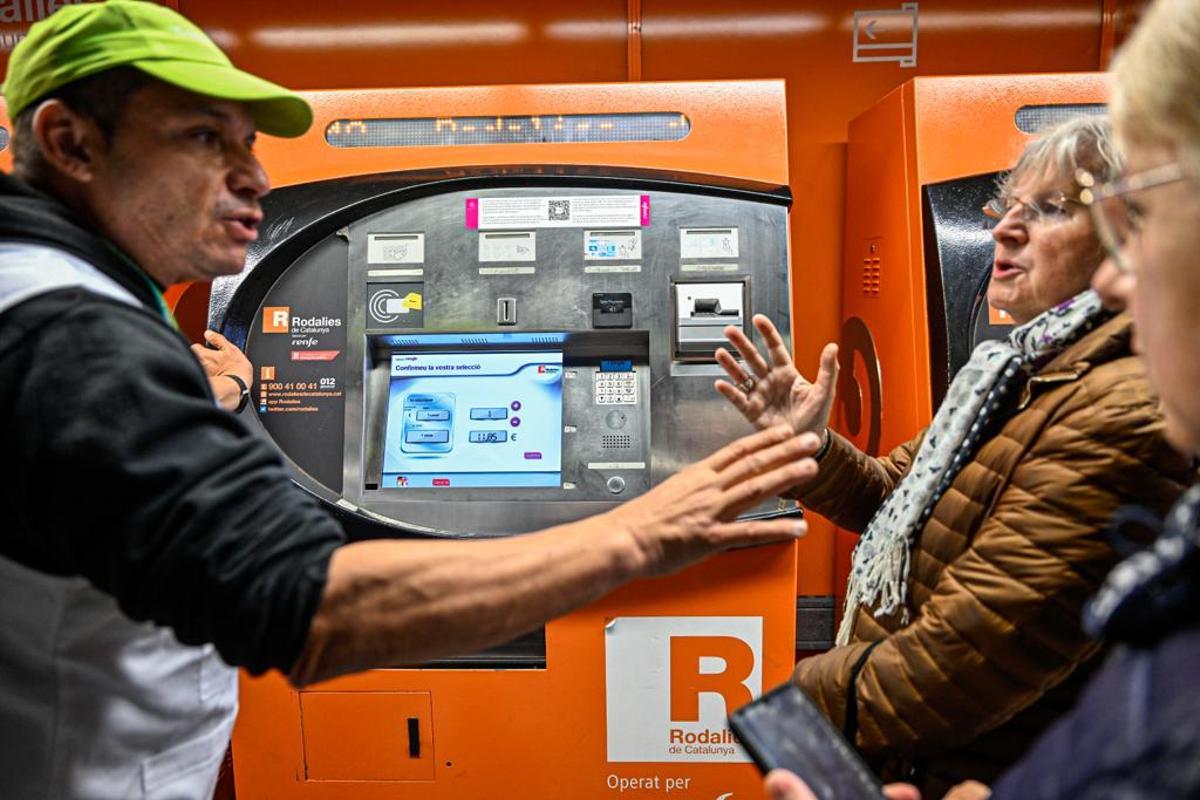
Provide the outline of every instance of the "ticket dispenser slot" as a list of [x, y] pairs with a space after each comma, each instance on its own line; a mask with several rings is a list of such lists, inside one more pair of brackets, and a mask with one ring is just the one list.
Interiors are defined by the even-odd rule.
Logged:
[[748, 281], [743, 279], [715, 282], [676, 281], [672, 294], [674, 300], [673, 331], [674, 348], [673, 357], [677, 360], [700, 361], [713, 361], [716, 348], [725, 345], [724, 329], [731, 325], [745, 330], [749, 319]]

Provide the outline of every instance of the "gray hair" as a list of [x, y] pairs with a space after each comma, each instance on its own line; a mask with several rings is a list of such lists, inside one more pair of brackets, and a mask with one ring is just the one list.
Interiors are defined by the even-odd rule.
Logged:
[[1098, 183], [1114, 180], [1118, 175], [1123, 162], [1115, 143], [1110, 123], [1105, 116], [1081, 115], [1042, 130], [1026, 146], [1013, 168], [1001, 177], [998, 188], [1001, 196], [1009, 194], [1016, 183], [1030, 175], [1044, 175], [1054, 178], [1062, 184], [1081, 188], [1076, 179], [1077, 170], [1082, 169], [1092, 174]]

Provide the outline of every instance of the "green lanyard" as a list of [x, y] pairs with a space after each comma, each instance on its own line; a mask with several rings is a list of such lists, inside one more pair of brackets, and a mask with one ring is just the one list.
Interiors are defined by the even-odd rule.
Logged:
[[103, 240], [109, 249], [119, 257], [124, 263], [133, 268], [136, 273], [150, 289], [154, 298], [158, 310], [163, 319], [176, 331], [180, 331], [178, 322], [168, 306], [162, 292], [156, 283], [126, 254], [119, 247], [107, 240]]

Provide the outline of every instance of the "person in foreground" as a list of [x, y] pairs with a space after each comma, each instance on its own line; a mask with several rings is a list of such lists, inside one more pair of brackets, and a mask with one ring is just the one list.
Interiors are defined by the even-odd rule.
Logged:
[[[1160, 529], [1154, 545], [1118, 563], [1084, 611], [1085, 629], [1115, 646], [1112, 654], [1084, 691], [1078, 706], [1060, 720], [990, 788], [975, 781], [958, 787], [946, 797], [956, 800], [1050, 800], [1122, 798], [1157, 800], [1200, 796], [1200, 615], [1200, 485], [1193, 485], [1160, 522], [1147, 510], [1130, 510], [1117, 516], [1114, 530], [1145, 524]], [[1184, 453], [1200, 455], [1200, 275], [1196, 262], [1200, 247], [1200, 81], [1200, 6], [1191, 0], [1158, 0], [1115, 60], [1111, 108], [1116, 132], [1127, 161], [1124, 175], [1111, 183], [1090, 181], [1085, 197], [1111, 254], [1092, 282], [1108, 307], [1131, 309], [1136, 344], [1164, 410], [1167, 439]], [[809, 800], [811, 793], [795, 776], [778, 771], [767, 778], [767, 791], [772, 800]], [[888, 797], [917, 798], [912, 787], [890, 786]]]
[[766, 359], [738, 329], [726, 333], [745, 361], [744, 369], [726, 350], [717, 354], [730, 379], [716, 388], [760, 428], [783, 422], [823, 437], [819, 475], [796, 495], [805, 506], [862, 535], [854, 554], [843, 621], [835, 649], [799, 662], [793, 679], [887, 779], [913, 781], [935, 796], [967, 778], [991, 780], [1072, 704], [1088, 670], [1078, 669], [1098, 648], [1078, 622], [1082, 605], [1118, 559], [1104, 529], [1116, 507], [1140, 500], [1163, 512], [1188, 482], [1188, 461], [1168, 447], [1158, 404], [1130, 347], [1130, 318], [1107, 312], [1087, 285], [1103, 254], [1074, 175], [1078, 169], [1112, 178], [1118, 166], [1106, 122], [1079, 118], [1048, 131], [1028, 145], [987, 210], [998, 219], [988, 299], [1019, 324], [1005, 340], [982, 343], [955, 377], [929, 428], [885, 457], [870, 457], [827, 428], [836, 370], [836, 347], [827, 346], [814, 384], [799, 375], [777, 331], [761, 316], [754, 322], [767, 347]]
[[222, 360], [206, 372], [174, 326], [160, 291], [168, 284], [238, 273], [258, 229], [269, 181], [253, 152], [256, 131], [296, 137], [312, 122], [310, 107], [295, 94], [236, 69], [198, 27], [156, 3], [117, 1], [66, 6], [32, 28], [10, 57], [3, 91], [14, 125], [14, 175], [0, 175], [0, 434], [5, 444], [0, 485], [0, 767], [7, 797], [210, 797], [236, 709], [236, 676], [226, 663], [257, 672], [280, 669], [298, 686], [368, 667], [417, 661], [482, 648], [517, 636], [634, 578], [671, 572], [726, 548], [789, 540], [805, 530], [797, 520], [737, 521], [739, 513], [813, 475], [817, 439], [780, 426], [743, 438], [610, 513], [521, 537], [476, 542], [376, 541], [347, 544], [337, 523], [291, 484], [279, 455], [213, 401]]

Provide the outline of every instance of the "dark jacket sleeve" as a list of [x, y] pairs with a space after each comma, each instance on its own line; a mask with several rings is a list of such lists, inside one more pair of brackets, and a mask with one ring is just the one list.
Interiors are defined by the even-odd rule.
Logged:
[[206, 378], [182, 338], [146, 311], [72, 289], [33, 299], [5, 313], [0, 335], [0, 409], [7, 454], [0, 469], [3, 514], [7, 517], [0, 553], [44, 572], [83, 576], [113, 597], [129, 617], [171, 627], [184, 644], [214, 643], [226, 661], [258, 673], [272, 667], [287, 670], [298, 656], [324, 588], [329, 559], [344, 537], [339, 526], [291, 482], [279, 455], [233, 416], [214, 406]]

